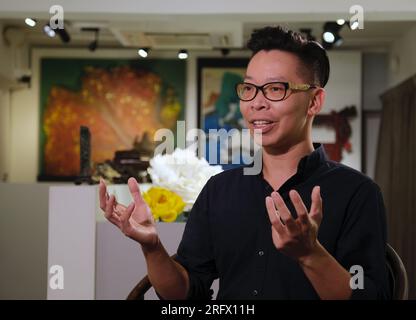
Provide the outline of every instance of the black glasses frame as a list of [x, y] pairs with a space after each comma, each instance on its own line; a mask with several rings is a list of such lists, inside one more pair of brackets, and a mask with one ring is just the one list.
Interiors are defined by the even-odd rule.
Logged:
[[[299, 91], [306, 91], [312, 88], [318, 88], [318, 86], [313, 84], [296, 84], [292, 82], [283, 82], [275, 81], [273, 82], [269, 82], [261, 86], [258, 86], [254, 84], [246, 82], [235, 84], [235, 88], [237, 95], [241, 101], [245, 101], [245, 102], [254, 100], [260, 90], [263, 94], [264, 97], [269, 100], [275, 102], [284, 100], [286, 98], [287, 92], [290, 88], [290, 90]], [[271, 99], [267, 97], [264, 91], [264, 87], [271, 84], [280, 84], [284, 85], [285, 89], [284, 93], [283, 98], [275, 100], [276, 99]], [[239, 94], [238, 86], [244, 84], [250, 85], [256, 88], [256, 91], [252, 99], [242, 99]]]

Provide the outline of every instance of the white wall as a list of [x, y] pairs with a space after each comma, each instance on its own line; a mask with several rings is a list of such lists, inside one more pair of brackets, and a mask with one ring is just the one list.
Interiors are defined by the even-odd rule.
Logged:
[[[321, 113], [329, 113], [333, 110], [338, 111], [347, 106], [355, 105], [357, 110], [357, 118], [351, 119], [350, 124], [352, 128], [352, 135], [350, 139], [352, 146], [352, 153], [343, 152], [343, 163], [356, 169], [361, 171], [361, 92], [361, 53], [356, 51], [344, 51], [342, 52], [329, 52], [329, 57], [331, 70], [328, 83], [325, 89], [327, 94], [325, 104]], [[331, 132], [322, 129], [318, 130], [314, 129], [313, 134], [314, 140], [319, 140], [331, 136]], [[333, 131], [332, 136], [334, 136]]]
[[392, 87], [396, 85], [410, 77], [416, 74], [416, 26], [415, 26], [409, 30], [401, 37], [394, 41], [390, 48], [389, 60], [390, 64], [389, 75], [389, 87]]

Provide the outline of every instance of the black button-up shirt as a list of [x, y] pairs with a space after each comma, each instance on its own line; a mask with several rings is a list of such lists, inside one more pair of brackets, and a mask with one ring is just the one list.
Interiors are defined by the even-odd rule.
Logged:
[[[242, 167], [225, 171], [212, 177], [205, 185], [191, 211], [178, 251], [177, 261], [185, 267], [189, 274], [190, 280], [189, 299], [211, 299], [210, 288], [214, 279], [219, 278], [219, 286], [218, 299], [319, 299], [318, 295], [299, 265], [295, 260], [278, 251], [272, 242], [271, 225], [265, 205], [265, 199], [273, 190], [261, 173], [257, 175], [244, 175]], [[293, 189], [298, 191], [308, 209], [311, 204], [311, 193], [314, 186], [320, 185], [323, 202], [323, 216], [318, 235], [319, 241], [334, 258], [348, 271], [356, 264], [364, 269], [364, 289], [354, 289], [352, 298], [390, 298], [385, 261], [386, 229], [384, 204], [380, 190], [373, 181], [361, 173], [344, 165], [328, 160], [322, 146], [315, 144], [315, 151], [300, 160], [297, 173], [286, 181], [278, 190], [295, 218], [296, 213], [288, 195], [289, 191]]]

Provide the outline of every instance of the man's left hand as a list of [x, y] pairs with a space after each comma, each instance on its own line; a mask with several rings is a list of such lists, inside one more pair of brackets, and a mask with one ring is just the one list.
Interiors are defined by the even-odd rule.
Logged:
[[280, 251], [298, 261], [305, 259], [314, 253], [318, 249], [319, 245], [317, 238], [318, 231], [322, 218], [322, 199], [320, 195], [320, 186], [314, 186], [311, 196], [312, 202], [310, 211], [308, 212], [306, 207], [297, 191], [293, 190], [289, 191], [289, 196], [297, 213], [297, 218], [294, 219], [281, 196], [275, 191], [271, 193], [271, 196], [266, 197], [266, 206], [272, 226], [272, 236], [275, 247]]

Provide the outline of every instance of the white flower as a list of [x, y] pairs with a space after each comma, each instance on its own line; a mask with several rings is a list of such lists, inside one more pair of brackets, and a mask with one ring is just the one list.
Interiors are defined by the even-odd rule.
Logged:
[[177, 148], [172, 154], [162, 155], [159, 154], [150, 160], [150, 165], [148, 171], [154, 185], [166, 188], [178, 194], [186, 204], [185, 210], [189, 211], [195, 202], [197, 197], [208, 180], [212, 176], [223, 171], [221, 166], [212, 166], [203, 158], [199, 159], [194, 151], [187, 149], [181, 149]]

